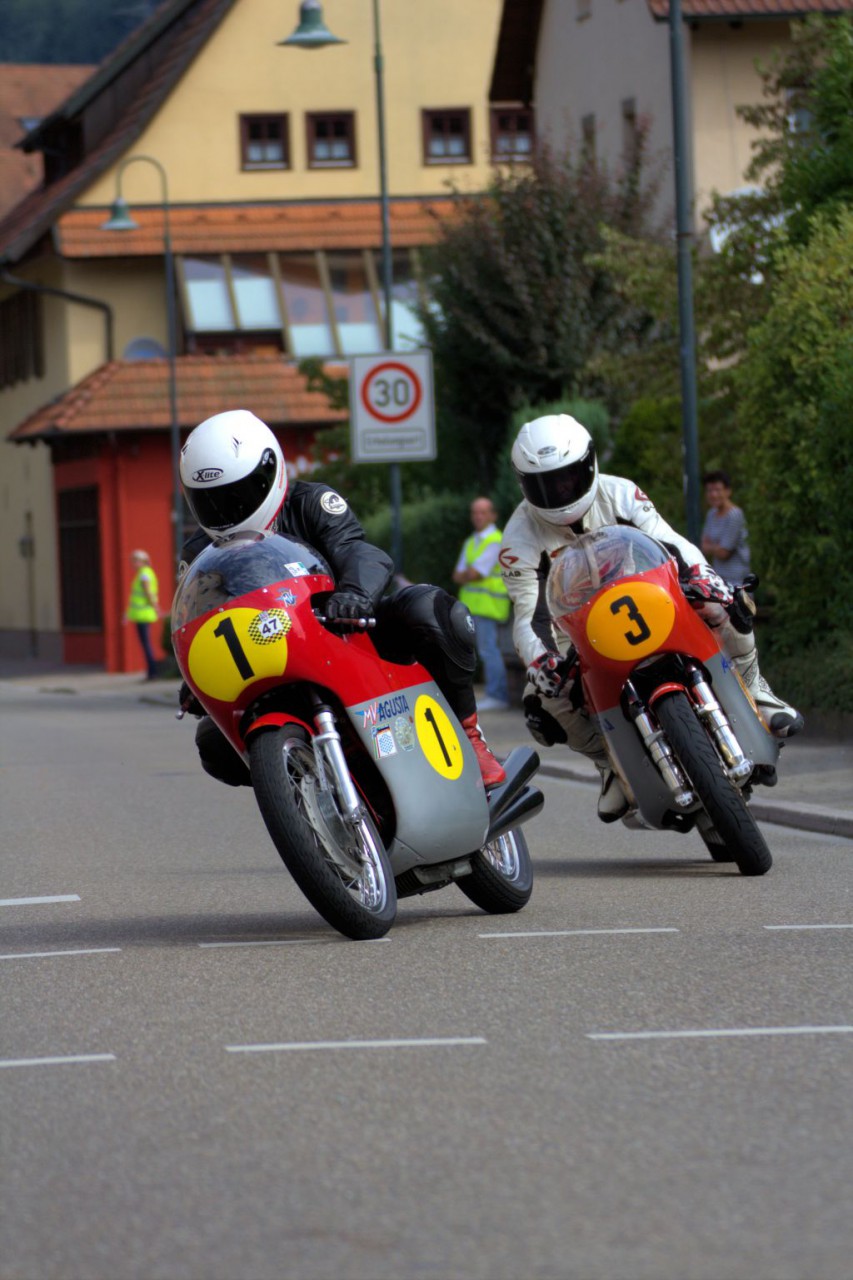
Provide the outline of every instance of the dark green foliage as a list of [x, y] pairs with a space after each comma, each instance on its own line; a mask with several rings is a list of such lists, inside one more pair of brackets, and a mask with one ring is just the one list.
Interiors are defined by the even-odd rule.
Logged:
[[[407, 504], [402, 511], [402, 533], [405, 574], [410, 581], [434, 583], [455, 594], [456, 588], [452, 581], [452, 574], [462, 543], [472, 530], [468, 514], [471, 494], [445, 493]], [[373, 515], [363, 522], [367, 539], [391, 553], [391, 512], [385, 511]]]
[[773, 687], [806, 715], [807, 723], [809, 711], [819, 711], [840, 717], [853, 715], [853, 631], [835, 632], [789, 654], [780, 653], [772, 641], [773, 629], [772, 623], [766, 632], [759, 627], [757, 637], [761, 650], [761, 670]]
[[685, 533], [685, 511], [683, 469], [683, 437], [680, 401], [674, 397], [658, 399], [646, 398], [636, 401], [620, 423], [614, 447], [605, 469], [608, 473], [625, 477], [632, 480], [647, 493], [662, 516], [679, 532]]
[[643, 181], [642, 146], [634, 170], [617, 178], [582, 159], [555, 156], [544, 148], [532, 166], [496, 174], [487, 192], [479, 199], [457, 195], [459, 215], [442, 225], [439, 241], [424, 257], [433, 302], [421, 315], [434, 356], [441, 460], [448, 485], [462, 475], [487, 491], [495, 479], [499, 454], [513, 411], [523, 404], [547, 403], [586, 390], [585, 371], [591, 353], [602, 346], [612, 350], [641, 339], [647, 316], [624, 302], [607, 271], [590, 260], [601, 245], [601, 223], [638, 235], [646, 233], [654, 184]]
[[151, 14], [156, 6], [156, 0], [131, 0], [125, 5], [116, 5], [113, 0], [2, 0], [0, 7], [0, 62], [54, 64], [98, 64]]
[[772, 628], [772, 644], [779, 653], [794, 652], [819, 637], [853, 632], [853, 524], [850, 517], [850, 477], [853, 472], [853, 270], [853, 209], [848, 209], [837, 220], [817, 219], [808, 246], [781, 251], [773, 297], [766, 319], [752, 331], [747, 352], [736, 373], [739, 402], [738, 432], [742, 491], [750, 528], [754, 567], [779, 597]]

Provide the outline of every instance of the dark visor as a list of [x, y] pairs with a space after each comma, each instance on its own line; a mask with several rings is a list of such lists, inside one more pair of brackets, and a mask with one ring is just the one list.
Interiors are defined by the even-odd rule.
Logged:
[[276, 480], [277, 460], [273, 449], [266, 449], [254, 470], [244, 477], [229, 484], [195, 488], [186, 487], [185, 492], [188, 504], [199, 524], [206, 529], [226, 530], [247, 520], [262, 506]]
[[594, 444], [590, 444], [583, 457], [559, 469], [538, 473], [517, 473], [525, 497], [532, 506], [545, 510], [556, 510], [571, 506], [590, 491], [595, 475], [596, 457]]

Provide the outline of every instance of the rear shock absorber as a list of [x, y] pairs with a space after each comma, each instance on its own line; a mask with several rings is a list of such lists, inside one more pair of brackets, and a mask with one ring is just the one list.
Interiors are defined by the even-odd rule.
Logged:
[[633, 684], [629, 680], [624, 687], [623, 695], [628, 715], [636, 727], [651, 758], [678, 807], [685, 808], [694, 803], [695, 796], [689, 785], [664, 733], [641, 699]]
[[708, 729], [721, 756], [729, 777], [739, 783], [751, 777], [754, 765], [742, 750], [725, 713], [700, 669], [691, 665], [687, 671], [689, 691], [700, 717]]

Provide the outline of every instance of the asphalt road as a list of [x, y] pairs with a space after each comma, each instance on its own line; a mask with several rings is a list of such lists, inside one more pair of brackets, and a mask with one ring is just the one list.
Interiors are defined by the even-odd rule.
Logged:
[[765, 878], [751, 880], [709, 860], [699, 839], [606, 828], [596, 820], [591, 787], [545, 778], [546, 810], [526, 828], [537, 874], [532, 902], [517, 916], [487, 917], [453, 888], [401, 903], [397, 925], [382, 943], [349, 943], [324, 924], [292, 884], [267, 837], [249, 792], [227, 789], [200, 774], [191, 729], [160, 707], [7, 686], [2, 690], [2, 880], [0, 886], [2, 1157], [0, 1164], [1, 1280], [362, 1280], [547, 1278], [609, 1280], [850, 1280], [853, 1252], [853, 1160], [850, 840], [767, 825], [775, 866]]

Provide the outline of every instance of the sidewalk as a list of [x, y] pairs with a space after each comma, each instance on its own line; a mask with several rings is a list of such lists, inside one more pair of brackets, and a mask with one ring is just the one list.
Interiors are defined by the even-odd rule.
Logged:
[[[853, 839], [853, 741], [840, 741], [810, 736], [807, 723], [805, 732], [784, 747], [779, 762], [779, 783], [774, 789], [757, 788], [749, 807], [758, 820]], [[0, 697], [26, 689], [45, 696], [74, 696], [82, 694], [99, 698], [122, 698], [177, 709], [178, 679], [144, 681], [142, 673], [111, 675], [100, 669], [39, 664], [36, 660], [0, 660]], [[517, 745], [535, 745], [527, 732], [520, 708], [481, 714], [481, 724], [490, 747], [502, 756]], [[542, 776], [568, 779], [598, 786], [598, 773], [586, 759], [561, 747], [539, 748]]]

